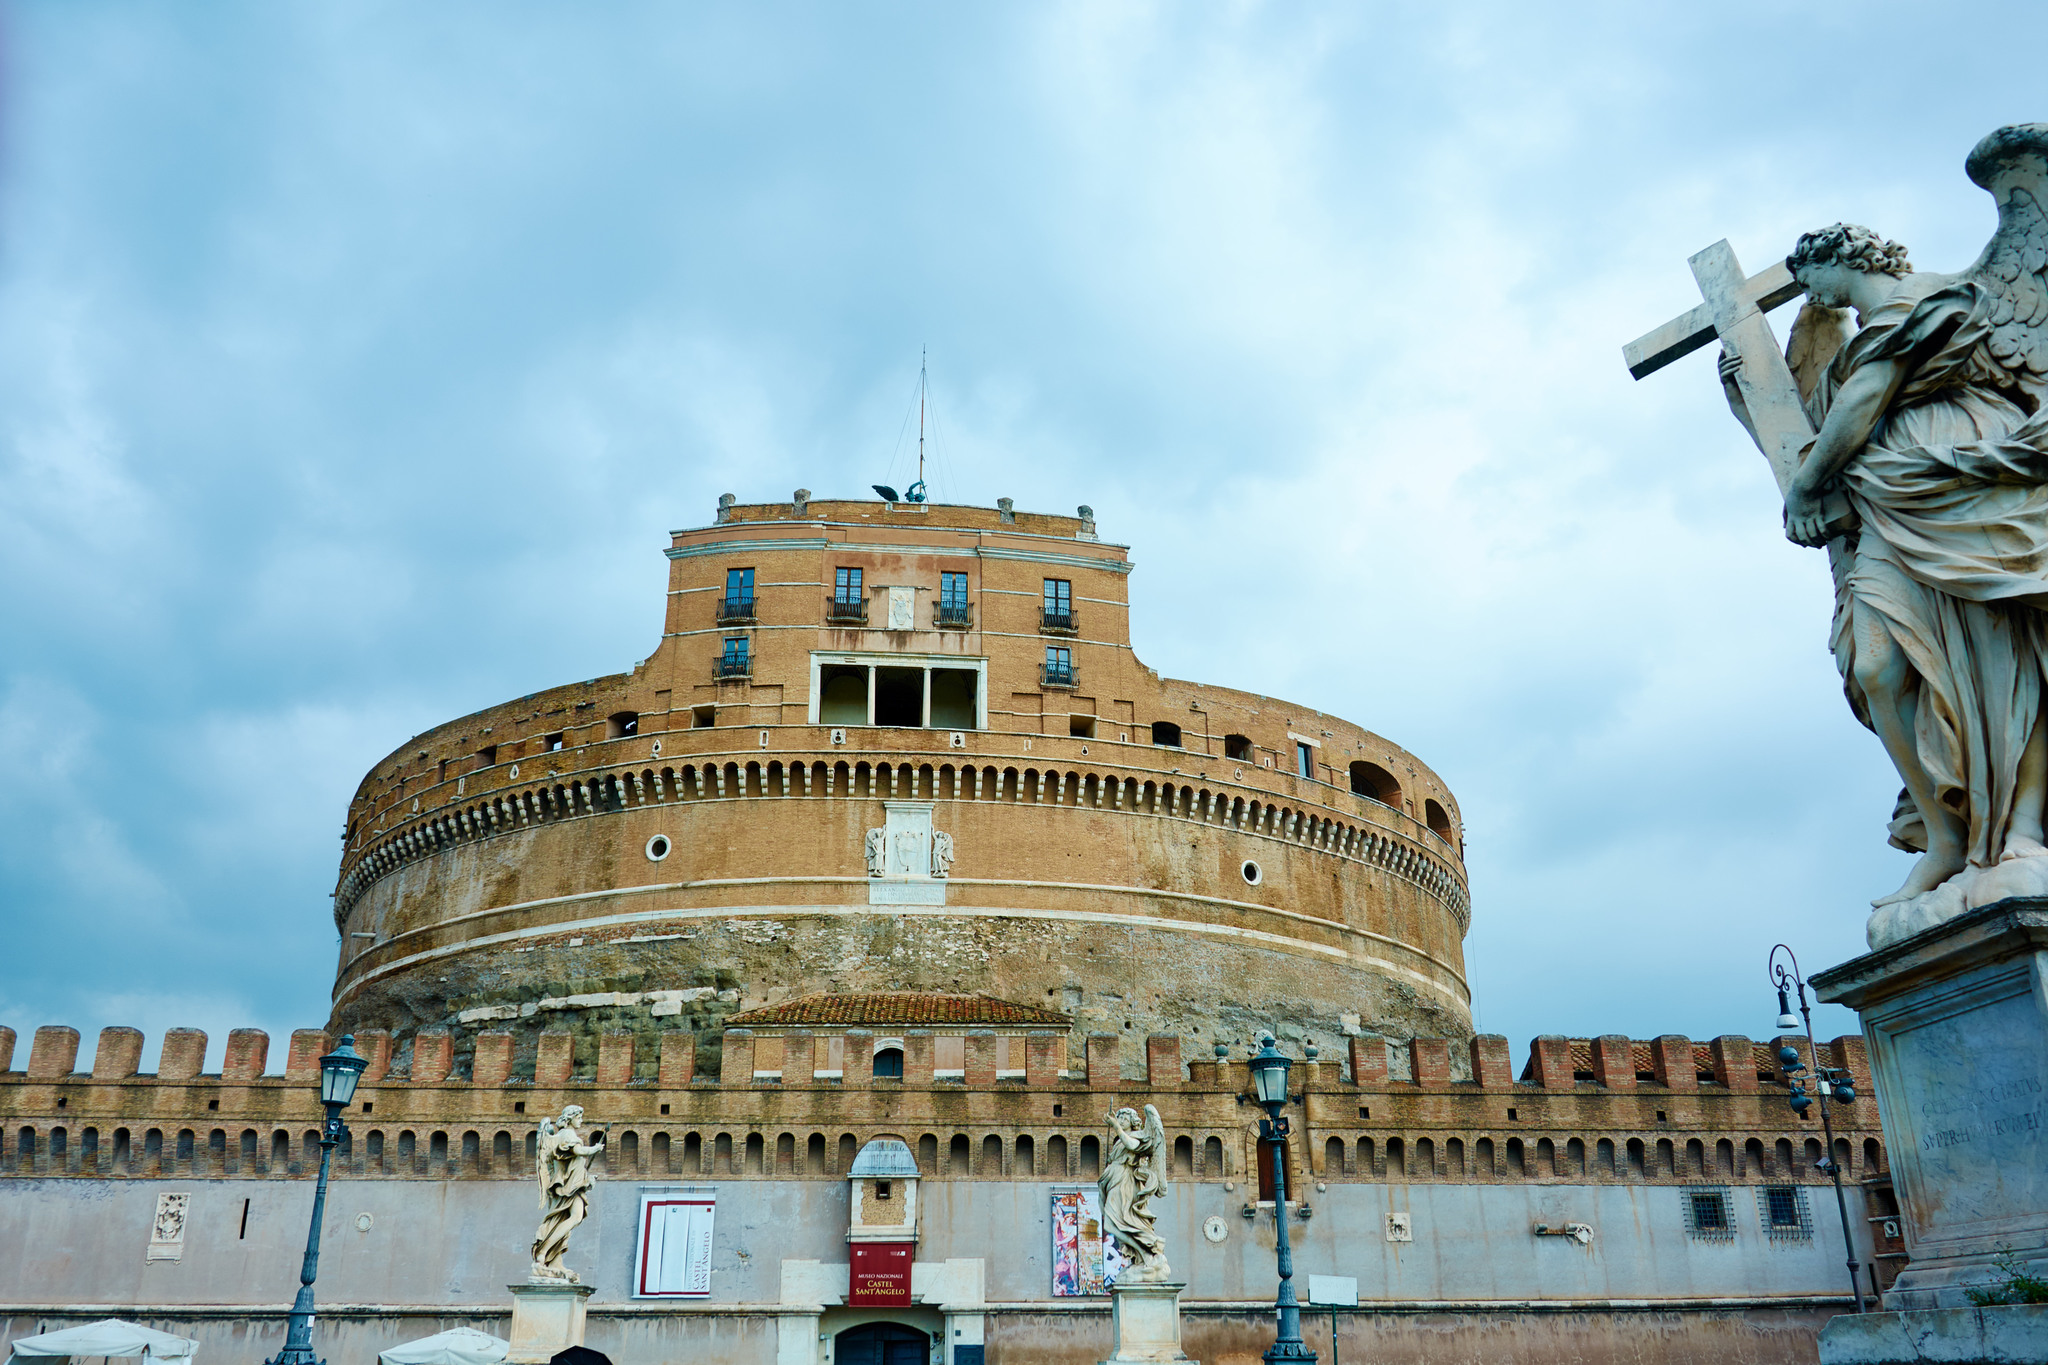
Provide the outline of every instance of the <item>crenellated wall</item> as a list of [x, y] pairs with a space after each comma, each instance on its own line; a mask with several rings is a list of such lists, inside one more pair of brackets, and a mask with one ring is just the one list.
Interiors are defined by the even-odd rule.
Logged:
[[[1093, 1178], [1103, 1111], [1114, 1102], [1155, 1102], [1173, 1141], [1173, 1169], [1181, 1179], [1238, 1182], [1253, 1170], [1257, 1118], [1243, 1062], [1183, 1058], [1180, 1038], [1089, 1034], [1077, 1066], [1063, 1066], [1066, 1039], [1053, 1032], [1032, 1032], [1024, 1075], [996, 1081], [992, 1031], [958, 1033], [968, 1063], [961, 1081], [933, 1079], [934, 1042], [946, 1031], [904, 1030], [904, 1078], [811, 1079], [823, 1054], [805, 1029], [776, 1034], [780, 1081], [757, 1080], [751, 1030], [724, 1031], [722, 1076], [699, 1073], [693, 1035], [669, 1031], [650, 1052], [629, 1032], [589, 1037], [543, 1030], [529, 1061], [515, 1065], [514, 1035], [490, 1028], [467, 1036], [424, 1030], [402, 1049], [381, 1029], [356, 1034], [356, 1047], [369, 1058], [335, 1169], [349, 1178], [524, 1179], [537, 1120], [573, 1101], [612, 1127], [614, 1174], [839, 1180], [861, 1144], [878, 1135], [903, 1137], [933, 1180]], [[1518, 1080], [1506, 1039], [1486, 1034], [1472, 1040], [1348, 1038], [1344, 1057], [1297, 1063], [1292, 1167], [1315, 1182], [1595, 1183], [1819, 1183], [1820, 1124], [1792, 1115], [1774, 1051], [1791, 1037], [1760, 1046], [1733, 1034], [1700, 1044], [1674, 1034], [1653, 1040], [1536, 1038]], [[139, 1074], [143, 1038], [133, 1029], [106, 1029], [90, 1073], [77, 1072], [78, 1032], [55, 1025], [37, 1030], [23, 1071], [0, 1070], [0, 1174], [19, 1176], [281, 1178], [308, 1175], [317, 1160], [317, 1059], [331, 1044], [324, 1030], [295, 1031], [279, 1074], [268, 1072], [268, 1037], [254, 1029], [231, 1033], [220, 1074], [198, 1074], [207, 1039], [195, 1029], [166, 1034], [156, 1075]], [[1887, 1170], [1873, 1105], [1836, 1106], [1837, 1155], [1849, 1180], [1881, 1179]], [[1861, 1038], [1831, 1042], [1824, 1063], [1848, 1069], [1869, 1094]], [[14, 1033], [0, 1028], [0, 1069], [13, 1065]]]

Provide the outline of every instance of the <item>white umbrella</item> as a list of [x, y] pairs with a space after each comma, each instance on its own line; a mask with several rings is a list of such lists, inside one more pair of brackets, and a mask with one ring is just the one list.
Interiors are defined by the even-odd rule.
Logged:
[[108, 1319], [12, 1342], [10, 1361], [32, 1359], [42, 1362], [54, 1357], [144, 1357], [166, 1361], [190, 1362], [197, 1342], [116, 1319]]
[[458, 1327], [432, 1336], [401, 1344], [379, 1354], [381, 1365], [495, 1365], [503, 1360], [509, 1349], [509, 1342], [472, 1328]]

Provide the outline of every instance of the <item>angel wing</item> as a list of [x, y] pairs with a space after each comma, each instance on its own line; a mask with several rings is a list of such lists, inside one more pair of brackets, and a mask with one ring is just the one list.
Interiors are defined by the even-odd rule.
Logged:
[[2048, 124], [2036, 123], [2002, 127], [1980, 141], [1965, 163], [1971, 180], [1992, 194], [1998, 205], [1999, 226], [1975, 264], [1961, 276], [1983, 288], [1991, 298], [1989, 353], [2037, 409], [2048, 388], [2048, 207]]
[[1852, 335], [1854, 330], [1848, 311], [1829, 308], [1808, 300], [1803, 304], [1791, 328], [1786, 349], [1787, 364], [1795, 379], [1802, 402], [1809, 400], [1836, 354]]
[[549, 1140], [556, 1130], [553, 1117], [544, 1116], [539, 1120], [536, 1146], [538, 1159], [536, 1165], [540, 1209], [545, 1213], [550, 1207], [549, 1191], [551, 1166]]
[[1149, 1103], [1144, 1106], [1143, 1129], [1154, 1188], [1163, 1189], [1166, 1183], [1167, 1169], [1167, 1144], [1162, 1121], [1155, 1105]]

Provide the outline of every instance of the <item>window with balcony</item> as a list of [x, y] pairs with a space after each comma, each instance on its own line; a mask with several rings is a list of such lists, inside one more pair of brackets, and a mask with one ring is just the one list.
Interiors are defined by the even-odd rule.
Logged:
[[968, 597], [968, 575], [964, 572], [942, 572], [940, 593], [937, 606], [937, 623], [940, 628], [966, 628], [971, 624]]
[[1043, 683], [1047, 686], [1072, 687], [1075, 683], [1070, 648], [1058, 646], [1046, 646]]
[[727, 570], [724, 593], [720, 600], [719, 621], [751, 621], [755, 616], [755, 570], [751, 568], [736, 568]]
[[722, 653], [716, 664], [716, 673], [719, 678], [744, 678], [750, 673], [750, 640], [745, 637], [729, 637], [724, 640]]
[[1070, 580], [1056, 579], [1044, 579], [1043, 584], [1042, 611], [1042, 629], [1049, 630], [1071, 631], [1075, 629]]
[[866, 605], [864, 595], [864, 570], [858, 567], [836, 567], [833, 595], [828, 605], [828, 620], [865, 623], [866, 618]]

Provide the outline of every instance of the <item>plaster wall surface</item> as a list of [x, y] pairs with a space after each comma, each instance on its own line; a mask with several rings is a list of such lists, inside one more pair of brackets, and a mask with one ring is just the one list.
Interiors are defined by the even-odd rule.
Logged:
[[[1736, 1236], [1721, 1242], [1689, 1237], [1677, 1187], [1350, 1186], [1315, 1194], [1312, 1216], [1292, 1223], [1297, 1273], [1356, 1276], [1362, 1299], [1395, 1304], [1802, 1298], [1845, 1294], [1839, 1226], [1818, 1216], [1811, 1239], [1773, 1242], [1760, 1228], [1754, 1198], [1735, 1200]], [[285, 1305], [293, 1294], [312, 1192], [303, 1182], [10, 1180], [0, 1198], [0, 1244], [19, 1250], [0, 1273], [0, 1304], [55, 1307], [87, 1300], [116, 1305]], [[533, 1189], [525, 1183], [383, 1180], [337, 1182], [329, 1196], [318, 1285], [323, 1303], [497, 1311], [509, 1282], [525, 1277], [527, 1244], [537, 1219]], [[844, 1264], [848, 1195], [843, 1182], [693, 1181], [717, 1189], [712, 1305], [776, 1304], [786, 1259]], [[919, 1262], [982, 1259], [989, 1302], [1073, 1305], [1050, 1295], [1050, 1194], [1069, 1183], [923, 1181]], [[1271, 1207], [1245, 1220], [1243, 1192], [1205, 1184], [1171, 1185], [1161, 1229], [1187, 1302], [1268, 1300], [1274, 1285]], [[596, 1290], [592, 1305], [628, 1305], [639, 1191], [677, 1182], [604, 1181], [567, 1260]], [[175, 1190], [192, 1194], [184, 1252], [178, 1261], [145, 1260], [157, 1193]], [[1590, 1222], [1597, 1233], [1592, 1248], [1531, 1233], [1534, 1223]], [[1415, 1241], [1390, 1244], [1383, 1233], [1387, 1212], [1409, 1212]], [[1201, 1223], [1213, 1214], [1229, 1229], [1221, 1244], [1204, 1239]]]

